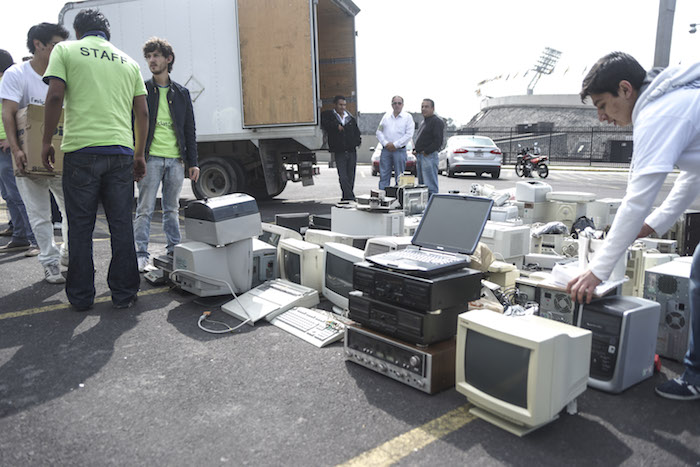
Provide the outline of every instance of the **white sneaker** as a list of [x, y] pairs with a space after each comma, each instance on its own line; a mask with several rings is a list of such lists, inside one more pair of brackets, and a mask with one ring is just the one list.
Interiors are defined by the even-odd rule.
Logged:
[[65, 283], [65, 278], [61, 275], [60, 271], [60, 267], [58, 262], [54, 262], [44, 266], [45, 276], [46, 281], [50, 283], [55, 284]]
[[149, 257], [140, 256], [138, 257], [137, 258], [138, 266], [138, 270], [140, 273], [145, 272], [149, 262]]
[[62, 255], [60, 259], [60, 264], [63, 266], [68, 267], [69, 265], [69, 259], [68, 255]]

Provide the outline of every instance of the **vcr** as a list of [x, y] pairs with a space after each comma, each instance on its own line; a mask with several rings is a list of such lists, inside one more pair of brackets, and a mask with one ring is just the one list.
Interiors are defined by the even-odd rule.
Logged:
[[406, 306], [416, 310], [435, 310], [444, 309], [456, 306], [465, 306], [470, 301], [480, 299], [482, 272], [466, 268], [430, 278], [419, 277], [404, 273], [375, 266], [367, 262], [359, 262], [354, 265], [353, 280], [354, 288], [365, 293], [370, 297], [394, 304]]
[[455, 362], [456, 342], [454, 338], [437, 344], [421, 348], [404, 343], [374, 331], [355, 325], [346, 326], [344, 341], [345, 359], [358, 364], [429, 394], [433, 394], [455, 386]]
[[359, 291], [352, 291], [349, 295], [349, 318], [369, 328], [406, 341], [415, 344], [427, 345], [448, 339], [456, 335], [458, 315], [468, 310], [468, 304], [432, 311], [414, 311], [402, 306], [387, 303], [368, 297]]

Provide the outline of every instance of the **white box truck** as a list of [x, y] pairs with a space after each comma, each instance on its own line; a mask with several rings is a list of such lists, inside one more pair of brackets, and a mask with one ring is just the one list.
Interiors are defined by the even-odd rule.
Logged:
[[357, 114], [355, 46], [355, 16], [360, 9], [350, 0], [89, 0], [66, 3], [58, 19], [74, 36], [72, 26], [75, 16], [83, 8], [98, 8], [111, 24], [111, 42], [139, 62], [145, 80], [151, 77], [141, 49], [145, 41], [154, 36], [165, 38], [172, 44], [176, 58], [171, 77], [190, 90], [194, 106], [201, 176], [192, 189], [198, 198], [214, 197], [235, 192], [246, 192], [260, 199], [273, 197], [281, 193], [289, 180], [311, 186], [316, 168], [315, 152], [323, 146], [323, 135], [320, 125], [320, 111], [331, 108], [334, 95], [341, 94], [347, 96], [349, 112]]

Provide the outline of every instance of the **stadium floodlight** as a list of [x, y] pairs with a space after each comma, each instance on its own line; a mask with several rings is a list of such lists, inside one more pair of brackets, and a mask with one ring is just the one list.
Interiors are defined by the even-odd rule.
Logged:
[[532, 96], [534, 88], [542, 75], [550, 75], [554, 70], [562, 53], [555, 49], [546, 46], [534, 67], [535, 75], [532, 79], [527, 88], [527, 94]]

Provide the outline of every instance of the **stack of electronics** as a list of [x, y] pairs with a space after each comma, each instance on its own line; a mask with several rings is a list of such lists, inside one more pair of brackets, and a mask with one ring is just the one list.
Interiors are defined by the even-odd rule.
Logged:
[[475, 407], [470, 410], [473, 414], [508, 431], [521, 436], [556, 419], [564, 406], [570, 414], [576, 412], [576, 398], [589, 386], [612, 393], [619, 393], [653, 375], [656, 332], [654, 325], [659, 318], [659, 307], [656, 303], [636, 297], [611, 296], [596, 300], [582, 307], [576, 327], [534, 315], [511, 317], [485, 310], [476, 310], [460, 315], [457, 334], [456, 363], [456, 390], [467, 397]]
[[652, 375], [660, 311], [660, 305], [653, 301], [637, 297], [616, 295], [614, 289], [609, 292], [607, 296], [597, 299], [586, 305], [574, 303], [563, 287], [559, 287], [525, 278], [518, 278], [516, 284], [523, 299], [537, 303], [539, 317], [590, 330], [593, 334], [593, 346], [591, 350], [590, 373], [588, 384], [592, 387], [614, 393], [620, 392]]
[[432, 394], [454, 385], [454, 349], [458, 315], [468, 310], [468, 302], [479, 298], [481, 289], [481, 273], [468, 268], [468, 256], [475, 250], [492, 206], [493, 200], [456, 194], [435, 194], [430, 200], [409, 247], [366, 257], [366, 261], [355, 264], [352, 286], [355, 290], [349, 293], [349, 318], [359, 324], [346, 326], [345, 345], [346, 359], [376, 371], [422, 391]]
[[[171, 274], [172, 281], [182, 289], [201, 297], [214, 296], [245, 292], [251, 288], [253, 281], [253, 238], [261, 234], [261, 219], [255, 199], [245, 194], [235, 193], [229, 195], [190, 203], [185, 209], [185, 228], [187, 241], [175, 246]], [[258, 263], [258, 270], [273, 270], [270, 274], [274, 274], [274, 264]], [[259, 245], [257, 250], [269, 256], [269, 250], [264, 246], [261, 250]]]

